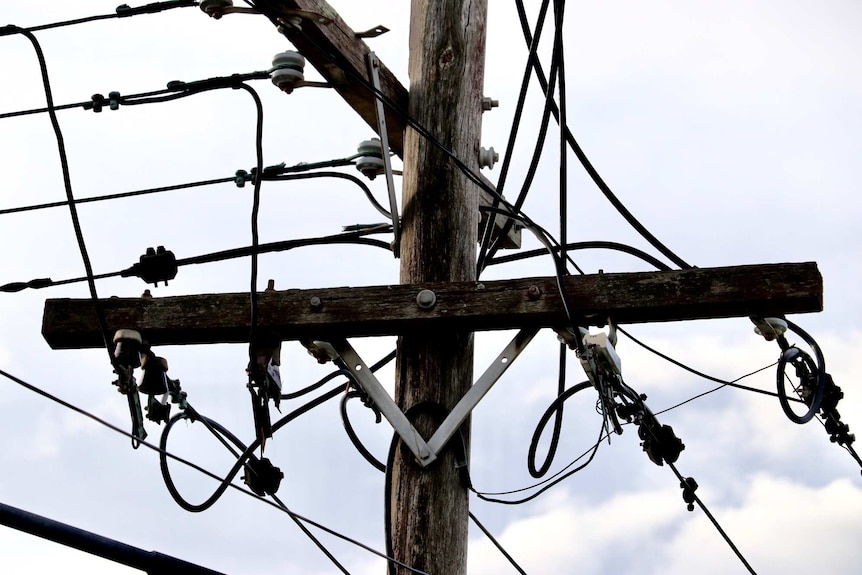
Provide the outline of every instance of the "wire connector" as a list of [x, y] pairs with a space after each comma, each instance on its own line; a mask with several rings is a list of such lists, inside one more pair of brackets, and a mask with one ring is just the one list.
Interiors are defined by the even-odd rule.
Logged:
[[146, 253], [139, 258], [139, 263], [135, 264], [131, 267], [121, 272], [122, 277], [138, 276], [147, 283], [153, 283], [157, 288], [159, 282], [163, 282], [167, 286], [169, 280], [173, 280], [176, 276], [178, 271], [177, 261], [175, 256], [172, 251], [166, 250], [164, 246], [159, 246], [156, 248], [147, 248]]

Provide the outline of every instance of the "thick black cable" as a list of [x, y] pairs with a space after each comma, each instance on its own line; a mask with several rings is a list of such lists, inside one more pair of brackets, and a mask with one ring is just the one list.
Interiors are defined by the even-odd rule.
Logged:
[[[536, 469], [535, 460], [538, 443], [548, 419], [543, 416], [536, 428], [528, 450], [527, 463], [528, 471], [533, 478], [540, 478], [545, 475], [553, 462], [559, 442], [562, 428], [564, 402], [555, 403], [556, 407], [552, 411], [554, 415], [554, 423], [550, 443], [543, 462], [540, 467]], [[568, 348], [565, 343], [560, 343], [557, 398], [565, 393], [565, 388]]]
[[[602, 178], [585, 154], [567, 126], [563, 126], [566, 138], [571, 148], [589, 175], [596, 185], [614, 207], [633, 228], [662, 254], [679, 266], [684, 269], [692, 267], [668, 248], [646, 229], [621, 202]], [[527, 21], [523, 3], [523, 0], [515, 0], [524, 37], [529, 46], [532, 41], [529, 25]], [[544, 91], [548, 92], [548, 82], [545, 76], [538, 58], [531, 59], [538, 80]], [[554, 108], [552, 112], [559, 121], [559, 111]]]
[[[525, 67], [508, 139], [497, 184], [497, 191], [499, 195], [503, 195], [511, 162], [514, 155], [514, 149], [525, 105], [530, 80], [532, 76], [532, 70], [529, 64], [530, 58], [535, 57], [549, 4], [549, 0], [543, 0], [540, 8], [533, 39], [530, 45], [527, 64]], [[493, 233], [495, 218], [488, 218], [481, 237], [481, 241], [477, 261], [477, 277], [485, 267], [485, 258], [490, 245]], [[500, 201], [495, 197], [492, 203], [492, 207], [496, 208]], [[509, 232], [505, 225], [501, 231], [501, 235]]]
[[[649, 254], [632, 246], [615, 242], [605, 241], [585, 241], [566, 244], [566, 249], [570, 251], [586, 250], [591, 249], [603, 249], [623, 252], [638, 258], [662, 271], [670, 271], [671, 269], [668, 265]], [[548, 250], [544, 248], [520, 252], [504, 256], [496, 256], [487, 262], [487, 266], [519, 261], [535, 257], [543, 256], [548, 254]], [[555, 246], [554, 251], [560, 251]]]
[[[800, 327], [789, 320], [785, 319], [790, 330], [800, 336], [811, 348], [815, 353], [816, 365], [807, 354], [795, 348], [782, 349], [782, 354], [778, 364], [776, 377], [779, 402], [786, 416], [795, 423], [804, 424], [811, 420], [819, 410], [826, 386], [826, 370], [825, 359], [820, 348], [814, 339]], [[816, 386], [813, 397], [803, 402], [809, 407], [806, 413], [800, 416], [795, 413], [790, 406], [785, 385], [785, 371], [786, 363], [791, 360], [794, 353], [804, 361], [816, 378]], [[779, 341], [787, 342], [784, 338], [780, 336]]]
[[[255, 178], [253, 192], [253, 198], [251, 214], [251, 231], [252, 245], [250, 279], [250, 316], [249, 357], [251, 363], [255, 363], [254, 348], [256, 344], [258, 316], [258, 292], [257, 288], [258, 270], [259, 226], [260, 194], [262, 178]], [[260, 97], [255, 89], [243, 83], [238, 87], [247, 92], [252, 98], [255, 104], [256, 112], [255, 149], [256, 155], [256, 174], [263, 174], [263, 107]]]
[[111, 14], [97, 15], [35, 26], [24, 29], [29, 32], [33, 32], [110, 19], [122, 18], [147, 13], [154, 13], [175, 8], [190, 7], [198, 5], [198, 2], [191, 0], [169, 0], [167, 1], [151, 3], [144, 6], [138, 7], [130, 7], [125, 4], [118, 6], [115, 13]]
[[566, 3], [562, 0], [554, 0], [555, 26], [554, 42], [558, 55], [558, 63], [557, 72], [558, 80], [559, 114], [558, 124], [560, 128], [559, 139], [559, 222], [560, 234], [559, 239], [561, 259], [565, 262], [566, 256], [566, 246], [568, 238], [567, 165], [567, 145], [564, 128], [567, 124], [566, 80], [565, 75], [565, 58], [563, 42], [564, 7]]
[[64, 140], [54, 106], [47, 66], [40, 44], [34, 35], [30, 32], [15, 26], [5, 28], [25, 36], [31, 43], [36, 53], [42, 78], [48, 112], [56, 139], [66, 196], [75, 235], [85, 270], [90, 294], [98, 324], [103, 337], [105, 348], [109, 356], [109, 361], [113, 366], [114, 356], [111, 347], [111, 336], [108, 332], [107, 322], [98, 297], [92, 267], [83, 234], [75, 203]]
[[341, 172], [328, 171], [322, 172], [313, 172], [296, 174], [282, 175], [271, 177], [263, 177], [267, 180], [283, 181], [330, 177], [344, 179], [352, 182], [361, 188], [369, 201], [376, 210], [388, 220], [391, 220], [391, 213], [380, 204], [372, 194], [368, 186], [361, 180], [355, 176]]

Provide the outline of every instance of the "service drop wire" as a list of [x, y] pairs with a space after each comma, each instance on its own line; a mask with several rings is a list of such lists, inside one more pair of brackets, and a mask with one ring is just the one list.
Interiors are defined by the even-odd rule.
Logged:
[[[1, 369], [0, 375], [34, 393], [90, 419], [119, 434], [132, 439], [137, 439], [134, 435], [85, 410], [74, 405]], [[250, 491], [232, 483], [227, 485], [237, 491], [273, 507], [307, 524], [317, 528], [343, 540], [383, 557], [384, 555], [357, 541], [299, 514], [265, 499]], [[160, 457], [169, 458], [219, 482], [226, 481], [222, 477], [194, 463], [165, 450], [144, 440], [139, 440], [139, 444], [159, 453]], [[341, 389], [335, 390], [341, 393]]]
[[167, 1], [151, 3], [140, 7], [130, 7], [125, 4], [118, 6], [115, 13], [109, 14], [97, 15], [35, 26], [24, 29], [29, 32], [33, 32], [75, 25], [97, 21], [120, 18], [144, 14], [155, 13], [176, 8], [191, 7], [198, 5], [199, 3], [193, 0], [169, 0]]
[[[504, 192], [509, 170], [514, 153], [515, 144], [520, 127], [532, 72], [529, 62], [529, 58], [535, 57], [549, 4], [549, 0], [544, 0], [540, 8], [535, 31], [529, 48], [528, 63], [525, 67], [507, 143], [497, 183], [497, 192], [502, 196]], [[485, 259], [492, 238], [495, 219], [489, 217], [481, 236], [479, 254], [476, 267], [479, 272], [486, 266]], [[507, 222], [501, 230], [501, 235], [506, 234], [511, 227], [511, 223]], [[492, 203], [492, 208], [498, 208], [499, 200], [495, 197]]]
[[8, 26], [0, 30], [0, 35], [7, 33], [17, 33], [26, 37], [31, 43], [36, 53], [40, 69], [48, 112], [55, 136], [62, 172], [63, 181], [70, 213], [75, 235], [86, 273], [86, 279], [94, 309], [110, 363], [114, 364], [115, 358], [110, 344], [111, 340], [105, 316], [98, 297], [91, 263], [82, 230], [75, 203], [64, 139], [54, 107], [53, 97], [45, 58], [39, 42], [34, 35], [30, 32], [15, 26]]
[[[256, 251], [251, 246], [231, 249], [176, 260], [177, 267], [200, 264], [219, 262], [237, 258], [248, 257], [254, 250], [259, 254], [287, 251], [297, 248], [324, 245], [358, 245], [375, 247], [391, 251], [391, 245], [387, 242], [366, 237], [369, 233], [376, 233], [376, 230], [372, 230], [337, 234], [314, 238], [305, 238], [268, 243], [259, 245]], [[0, 286], [0, 292], [16, 292], [25, 289], [40, 289], [83, 282], [88, 280], [88, 276], [55, 281], [48, 278], [37, 279], [26, 282], [14, 282]], [[130, 273], [131, 268], [124, 270], [99, 274], [92, 276], [96, 280], [118, 277], [128, 277], [135, 274]]]
[[[568, 127], [564, 125], [563, 129], [567, 140], [572, 150], [596, 185], [614, 207], [632, 227], [654, 247], [661, 253], [681, 268], [686, 269], [692, 267], [661, 242], [642, 225], [616, 196], [591, 163]], [[527, 44], [531, 44], [532, 40], [524, 6], [523, 0], [515, 0], [524, 38]], [[548, 83], [537, 57], [531, 60], [538, 80], [544, 91], [548, 92]], [[555, 108], [551, 111], [559, 122], [559, 111]]]
[[[689, 488], [687, 492], [699, 506], [722, 537], [738, 558], [752, 575], [757, 574], [703, 502], [697, 495], [695, 488]], [[620, 378], [617, 389], [621, 398], [631, 401], [631, 405], [637, 408], [646, 421], [648, 417], [658, 426], [658, 422], [653, 414], [646, 405], [642, 396]], [[670, 460], [663, 454], [657, 464], [662, 466], [662, 461], [671, 469], [680, 482], [680, 487], [686, 489], [688, 484], [687, 479], [679, 472], [674, 463], [676, 459]], [[660, 445], [666, 440], [655, 434], [654, 425], [640, 424], [640, 430], [645, 430], [652, 438], [656, 445]]]

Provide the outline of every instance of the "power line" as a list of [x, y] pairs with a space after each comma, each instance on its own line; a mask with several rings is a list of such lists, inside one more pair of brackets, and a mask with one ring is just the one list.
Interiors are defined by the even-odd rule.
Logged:
[[[0, 375], [32, 392], [84, 416], [119, 434], [134, 439], [138, 439], [131, 433], [125, 431], [101, 418], [19, 378], [0, 368]], [[228, 479], [228, 486], [242, 493], [265, 503], [303, 522], [316, 527], [355, 545], [372, 552], [391, 561], [396, 561], [395, 559], [382, 554], [355, 540], [299, 514], [292, 511], [285, 506], [267, 500], [250, 491], [232, 483]], [[162, 457], [169, 458], [195, 470], [219, 482], [224, 482], [225, 479], [192, 462], [171, 453], [160, 447], [143, 440], [139, 440], [140, 444], [158, 453]], [[415, 573], [423, 574], [423, 571], [416, 570], [402, 564], [406, 568], [410, 569]]]

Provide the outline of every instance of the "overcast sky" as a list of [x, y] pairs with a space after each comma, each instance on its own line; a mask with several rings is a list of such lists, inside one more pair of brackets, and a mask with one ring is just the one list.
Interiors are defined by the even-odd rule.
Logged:
[[[862, 343], [859, 159], [862, 154], [860, 6], [853, 0], [691, 2], [570, 2], [566, 10], [566, 66], [570, 127], [595, 166], [629, 209], [681, 258], [698, 267], [816, 260], [824, 279], [824, 312], [791, 317], [821, 343], [829, 371], [847, 396], [838, 408], [853, 432], [862, 430], [862, 369], [854, 360]], [[153, 549], [230, 574], [321, 574], [338, 572], [285, 514], [234, 491], [200, 515], [177, 507], [162, 482], [156, 454], [5, 379], [0, 384], [0, 501], [147, 549]], [[660, 416], [686, 444], [677, 467], [700, 484], [699, 495], [758, 573], [859, 573], [862, 494], [858, 465], [814, 422], [799, 426], [786, 419], [776, 398], [726, 388]], [[632, 427], [601, 446], [591, 465], [527, 505], [502, 506], [471, 499], [471, 508], [528, 573], [743, 574], [742, 566], [700, 510], [688, 513], [674, 474], [649, 462]], [[254, 166], [254, 106], [246, 92], [222, 90], [167, 103], [92, 112], [75, 109], [58, 113], [67, 148], [73, 191], [80, 198], [221, 177]], [[161, 89], [170, 80], [193, 80], [269, 68], [272, 55], [292, 47], [264, 17], [237, 14], [213, 21], [194, 8], [39, 32], [57, 105], [116, 90], [124, 95]], [[221, 185], [79, 206], [83, 231], [96, 274], [128, 268], [150, 246], [163, 245], [182, 258], [250, 244], [251, 188]], [[358, 455], [343, 431], [335, 400], [316, 409], [277, 433], [265, 453], [286, 474], [278, 495], [291, 509], [382, 551], [384, 478]], [[0, 294], [0, 368], [127, 429], [127, 400], [117, 393], [104, 350], [51, 351], [39, 332], [45, 298], [88, 298], [86, 284]], [[556, 393], [557, 344], [553, 333], [542, 332], [473, 413], [472, 479], [479, 491], [508, 491], [533, 484], [524, 462], [535, 424]], [[333, 91], [302, 87], [289, 96], [258, 80], [265, 109], [264, 164], [314, 162], [349, 156], [373, 133]], [[381, 221], [359, 189], [341, 180], [264, 183], [260, 223], [262, 242], [337, 234], [343, 225]], [[747, 319], [632, 326], [634, 336], [715, 377], [733, 379], [776, 361], [779, 349], [755, 335]], [[196, 408], [249, 442], [253, 437], [245, 374], [245, 345], [159, 347]], [[67, 208], [0, 216], [0, 284], [46, 277], [59, 280], [85, 274]], [[56, 145], [47, 114], [0, 120], [0, 209], [65, 199]], [[261, 256], [260, 288], [271, 278], [279, 289], [398, 283], [398, 262], [379, 248], [335, 246]], [[513, 1], [490, 0], [485, 93], [502, 103], [483, 117], [482, 145], [504, 150], [526, 58]], [[618, 347], [625, 378], [657, 412], [716, 386], [652, 356], [622, 337]], [[649, 249], [569, 157], [569, 240], [610, 240]], [[122, 573], [122, 567], [4, 528], [0, 532], [5, 573]], [[331, 2], [355, 31], [385, 24], [392, 32], [367, 42], [407, 86], [408, 1]], [[33, 47], [20, 35], [0, 38], [3, 84], [0, 113], [45, 106]], [[248, 290], [248, 260], [184, 267], [170, 286], [151, 289], [155, 297]], [[76, 2], [4, 2], [0, 23], [28, 26], [114, 11], [117, 1], [83, 0]], [[554, 473], [594, 444], [601, 423], [590, 390], [569, 401]], [[558, 136], [553, 131], [523, 211], [557, 234]], [[233, 460], [200, 425], [179, 424], [168, 448], [222, 475]], [[533, 82], [507, 191], [513, 197], [529, 163], [543, 101]], [[282, 370], [286, 390], [297, 390], [327, 374], [297, 342], [284, 342]], [[516, 573], [478, 530], [470, 529], [469, 574]], [[360, 549], [315, 531], [352, 574], [382, 574], [385, 562]], [[384, 459], [392, 431], [356, 403], [349, 410], [362, 438], [376, 457]], [[619, 253], [575, 253], [584, 271], [646, 271], [650, 266]], [[209, 497], [215, 483], [172, 464], [180, 491], [193, 503]], [[488, 268], [485, 279], [553, 274], [550, 259]], [[513, 337], [510, 332], [477, 334], [476, 376]], [[99, 296], [137, 297], [149, 286], [136, 278], [99, 281]], [[394, 348], [393, 338], [354, 340], [367, 364]], [[776, 378], [772, 368], [743, 382], [770, 391]], [[568, 386], [585, 379], [574, 354], [570, 355]], [[387, 196], [380, 177], [369, 184], [380, 202]], [[157, 443], [161, 429], [148, 421], [149, 439]], [[391, 391], [392, 366], [378, 374]], [[524, 250], [539, 245], [525, 233]], [[540, 2], [529, 2], [532, 22]]]

